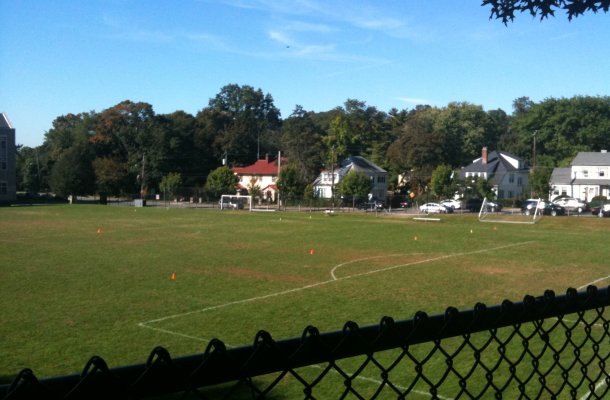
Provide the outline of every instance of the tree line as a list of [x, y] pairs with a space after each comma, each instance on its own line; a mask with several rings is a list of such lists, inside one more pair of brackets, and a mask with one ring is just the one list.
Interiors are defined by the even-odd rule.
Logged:
[[149, 194], [179, 185], [184, 195], [215, 192], [206, 183], [211, 173], [223, 166], [246, 166], [267, 155], [274, 157], [281, 151], [287, 158], [290, 184], [280, 185], [280, 190], [304, 189], [325, 169], [350, 155], [361, 155], [390, 172], [390, 189], [397, 189], [399, 175], [408, 177], [405, 186], [421, 192], [429, 188], [435, 169], [441, 166], [448, 171], [458, 170], [480, 156], [482, 147], [509, 152], [536, 166], [534, 184], [545, 185], [553, 167], [567, 166], [578, 151], [598, 151], [610, 148], [610, 97], [579, 96], [570, 98], [549, 98], [537, 103], [525, 97], [514, 100], [511, 115], [500, 109], [485, 111], [482, 106], [464, 102], [453, 102], [444, 107], [419, 105], [412, 109], [381, 111], [363, 101], [352, 99], [329, 111], [314, 112], [297, 105], [289, 116], [283, 119], [271, 95], [247, 85], [225, 85], [195, 116], [180, 110], [169, 114], [156, 114], [149, 103], [125, 101], [100, 112], [91, 111], [57, 117], [45, 135], [43, 144], [36, 148], [18, 146], [18, 190], [34, 193], [49, 191], [62, 196], [91, 194], [103, 192], [113, 196]]

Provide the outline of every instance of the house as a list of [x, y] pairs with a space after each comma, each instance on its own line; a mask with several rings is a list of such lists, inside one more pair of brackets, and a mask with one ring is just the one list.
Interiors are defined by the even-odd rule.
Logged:
[[462, 168], [461, 173], [462, 178], [466, 180], [469, 177], [480, 177], [486, 179], [491, 185], [498, 199], [522, 197], [528, 185], [529, 169], [524, 161], [508, 153], [500, 151], [493, 151], [489, 154], [487, 147], [483, 147], [481, 157], [476, 159], [469, 165]]
[[254, 195], [269, 201], [275, 202], [277, 198], [278, 188], [276, 184], [278, 177], [281, 165], [286, 165], [287, 159], [282, 157], [278, 163], [278, 159], [270, 160], [268, 155], [265, 159], [258, 160], [254, 164], [244, 167], [235, 167], [231, 169], [239, 179], [237, 188], [237, 192], [244, 195]]
[[567, 168], [555, 168], [552, 173], [550, 180], [551, 192], [551, 201], [560, 196], [567, 196], [576, 198], [587, 202], [596, 196], [600, 196], [610, 197], [610, 154], [605, 149], [600, 152], [579, 152]]
[[314, 182], [313, 186], [314, 190], [314, 195], [319, 198], [332, 198], [332, 187], [336, 193], [338, 185], [345, 176], [351, 171], [361, 172], [368, 176], [371, 180], [371, 189], [370, 193], [373, 198], [385, 203], [387, 196], [387, 190], [388, 186], [387, 181], [388, 172], [364, 158], [359, 156], [351, 156], [341, 162], [340, 166], [335, 171], [323, 170]]
[[16, 201], [16, 159], [15, 130], [5, 113], [0, 113], [0, 203], [9, 203]]

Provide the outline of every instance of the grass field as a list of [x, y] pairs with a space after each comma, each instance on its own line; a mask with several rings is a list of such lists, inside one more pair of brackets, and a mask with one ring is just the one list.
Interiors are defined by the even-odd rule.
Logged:
[[1, 346], [0, 377], [6, 383], [23, 367], [32, 368], [38, 377], [79, 372], [90, 355], [101, 355], [111, 367], [144, 362], [153, 346], [162, 345], [174, 356], [200, 353], [214, 336], [232, 347], [251, 343], [257, 330], [266, 329], [276, 340], [300, 336], [305, 325], [314, 325], [322, 331], [340, 330], [344, 322], [351, 319], [361, 325], [377, 324], [383, 315], [409, 320], [419, 309], [431, 314], [443, 313], [448, 305], [467, 310], [480, 301], [492, 306], [507, 298], [518, 302], [526, 294], [541, 295], [546, 288], [561, 294], [569, 287], [582, 288], [593, 281], [599, 286], [610, 284], [610, 219], [547, 216], [534, 226], [479, 222], [474, 215], [445, 215], [440, 223], [417, 222], [407, 217], [351, 213], [328, 217], [320, 213], [252, 213], [240, 211], [64, 205], [54, 206], [0, 208], [0, 300], [4, 313], [0, 327]]

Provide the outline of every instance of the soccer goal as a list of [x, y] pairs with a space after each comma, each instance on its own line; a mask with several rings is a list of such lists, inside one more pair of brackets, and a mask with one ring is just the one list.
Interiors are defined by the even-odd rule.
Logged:
[[504, 223], [521, 224], [535, 224], [540, 220], [543, 214], [541, 209], [543, 204], [540, 199], [530, 204], [528, 209], [527, 207], [525, 211], [519, 210], [504, 210], [496, 203], [484, 198], [478, 217], [480, 222]]
[[221, 195], [220, 204], [220, 210], [228, 209], [241, 210], [246, 209], [252, 212], [252, 196], [248, 195]]

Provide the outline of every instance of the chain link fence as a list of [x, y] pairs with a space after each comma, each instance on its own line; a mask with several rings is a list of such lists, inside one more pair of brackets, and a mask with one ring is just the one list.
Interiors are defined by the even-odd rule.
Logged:
[[307, 327], [300, 338], [276, 341], [265, 330], [257, 333], [251, 346], [229, 349], [218, 339], [211, 340], [203, 354], [173, 359], [164, 347], [155, 348], [144, 364], [110, 369], [100, 357], [94, 357], [87, 362], [81, 374], [39, 380], [29, 368], [21, 371], [10, 385], [0, 386], [0, 398], [9, 399], [45, 398], [50, 399], [110, 398], [116, 399], [380, 399], [601, 399], [609, 396], [610, 379], [608, 363], [610, 355], [609, 314], [606, 309], [610, 302], [610, 290], [590, 286], [583, 293], [571, 288], [561, 297], [549, 290], [539, 297], [527, 296], [519, 303], [507, 302], [490, 307], [478, 303], [472, 310], [460, 311], [450, 306], [443, 315], [430, 316], [419, 311], [412, 320], [396, 321], [386, 316], [375, 326], [360, 327], [354, 322], [347, 322], [341, 331], [324, 333], [312, 326]]

